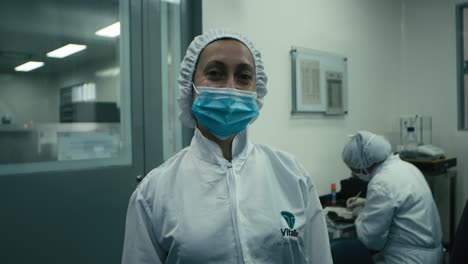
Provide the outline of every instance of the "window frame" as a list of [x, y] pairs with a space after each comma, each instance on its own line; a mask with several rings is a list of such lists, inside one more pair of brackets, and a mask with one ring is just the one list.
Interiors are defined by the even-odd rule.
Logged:
[[467, 120], [468, 112], [467, 108], [468, 100], [465, 100], [465, 72], [466, 70], [468, 75], [468, 59], [465, 64], [464, 55], [464, 38], [463, 34], [464, 30], [464, 19], [463, 12], [466, 7], [468, 10], [468, 3], [465, 3], [456, 5], [456, 47], [457, 79], [457, 86], [458, 90], [457, 94], [458, 98], [458, 108], [457, 106], [458, 114], [458, 130], [464, 131], [468, 131], [468, 122]]

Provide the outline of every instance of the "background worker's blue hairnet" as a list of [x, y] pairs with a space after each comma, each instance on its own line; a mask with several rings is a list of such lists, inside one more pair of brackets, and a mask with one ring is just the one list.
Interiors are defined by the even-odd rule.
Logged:
[[343, 150], [342, 154], [342, 158], [349, 168], [356, 169], [366, 169], [377, 163], [381, 162], [387, 159], [391, 154], [391, 146], [389, 142], [383, 137], [372, 133], [367, 131], [360, 131], [352, 136], [350, 140], [346, 145]]
[[267, 77], [264, 71], [263, 63], [261, 59], [261, 54], [246, 37], [241, 34], [222, 30], [214, 30], [194, 38], [188, 48], [184, 59], [182, 60], [180, 73], [178, 81], [179, 85], [179, 93], [178, 102], [180, 109], [179, 118], [184, 126], [195, 128], [195, 121], [191, 112], [192, 102], [193, 104], [192, 89], [193, 77], [199, 56], [203, 49], [212, 42], [221, 39], [234, 39], [239, 41], [245, 45], [250, 50], [255, 64], [256, 90], [257, 96], [256, 100], [259, 110], [263, 105], [263, 98], [267, 93], [266, 85], [267, 81]]

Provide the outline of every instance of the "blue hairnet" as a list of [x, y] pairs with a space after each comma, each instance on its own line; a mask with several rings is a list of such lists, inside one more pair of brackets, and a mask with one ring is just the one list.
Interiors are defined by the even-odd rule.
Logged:
[[191, 113], [191, 109], [193, 101], [192, 96], [192, 88], [193, 78], [198, 59], [200, 54], [207, 45], [216, 40], [226, 38], [238, 40], [246, 46], [250, 51], [254, 60], [256, 75], [256, 90], [257, 96], [256, 100], [259, 110], [263, 105], [263, 98], [267, 93], [266, 85], [267, 81], [267, 77], [264, 71], [263, 63], [261, 59], [261, 54], [246, 37], [238, 33], [230, 32], [223, 30], [214, 30], [194, 38], [187, 50], [184, 59], [182, 60], [180, 73], [178, 81], [179, 85], [179, 96], [177, 100], [180, 108], [179, 118], [184, 126], [195, 128], [195, 121]]
[[350, 140], [346, 145], [343, 150], [342, 154], [342, 158], [349, 168], [356, 169], [366, 169], [370, 167], [375, 164], [385, 160], [391, 155], [391, 146], [389, 142], [383, 137], [372, 133], [367, 131], [359, 131], [358, 133], [352, 136]]

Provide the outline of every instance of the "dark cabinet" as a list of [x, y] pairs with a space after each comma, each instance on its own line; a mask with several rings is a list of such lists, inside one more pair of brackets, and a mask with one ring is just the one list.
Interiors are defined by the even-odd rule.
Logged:
[[77, 102], [75, 103], [64, 104], [60, 106], [60, 122], [64, 123], [73, 122], [98, 122], [111, 123], [120, 122], [120, 115], [119, 110], [116, 103], [112, 102]]

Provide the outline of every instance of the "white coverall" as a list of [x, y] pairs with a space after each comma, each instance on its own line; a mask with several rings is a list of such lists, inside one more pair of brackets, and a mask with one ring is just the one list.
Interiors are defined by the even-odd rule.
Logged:
[[261, 145], [251, 143], [247, 138], [246, 130], [239, 133], [233, 141], [233, 157], [232, 162], [225, 160], [218, 145], [204, 137], [197, 129], [190, 145], [159, 167], [150, 172], [136, 189], [131, 197], [127, 214], [125, 239], [122, 264], [193, 263], [256, 263], [281, 264], [306, 263], [325, 264], [332, 263], [328, 234], [324, 214], [311, 178], [301, 165], [289, 154]]
[[378, 250], [383, 249], [383, 256], [386, 264], [440, 264], [442, 260], [442, 251], [441, 247], [442, 235], [440, 220], [438, 212], [430, 190], [424, 177], [418, 169], [411, 164], [401, 160], [398, 155], [390, 157], [375, 170], [369, 183], [366, 198], [366, 204], [356, 220], [356, 229], [358, 237], [368, 248]]

